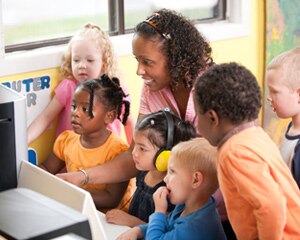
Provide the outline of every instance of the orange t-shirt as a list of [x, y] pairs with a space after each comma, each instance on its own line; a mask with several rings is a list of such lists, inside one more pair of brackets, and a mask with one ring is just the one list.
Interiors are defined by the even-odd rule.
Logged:
[[259, 127], [251, 127], [240, 132], [229, 138], [220, 148], [218, 152], [218, 177], [221, 191], [223, 195], [229, 219], [236, 234], [238, 239], [246, 240], [255, 239], [300, 239], [300, 193], [298, 187], [291, 174], [288, 168], [282, 159], [278, 148], [264, 131]]
[[[56, 140], [53, 149], [54, 154], [61, 160], [65, 161], [67, 171], [70, 172], [78, 171], [80, 169], [87, 169], [99, 165], [101, 165], [111, 160], [116, 156], [124, 152], [128, 149], [128, 145], [119, 137], [112, 132], [104, 144], [96, 148], [89, 149], [82, 146], [80, 142], [80, 136], [72, 131], [67, 130], [60, 134]], [[118, 207], [126, 211], [128, 209], [130, 197], [131, 183], [129, 183], [128, 187], [125, 194]], [[98, 189], [102, 190], [106, 189], [106, 184], [89, 184], [84, 186], [84, 188], [89, 189]]]

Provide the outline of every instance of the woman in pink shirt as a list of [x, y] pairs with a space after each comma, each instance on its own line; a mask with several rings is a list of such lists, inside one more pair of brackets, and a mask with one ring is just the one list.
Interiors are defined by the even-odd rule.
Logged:
[[[146, 114], [167, 108], [181, 119], [189, 121], [194, 125], [196, 116], [194, 109], [192, 95], [192, 89], [195, 79], [209, 66], [213, 64], [211, 53], [211, 48], [204, 38], [198, 31], [190, 21], [180, 14], [174, 11], [164, 9], [154, 13], [144, 21], [140, 22], [136, 27], [134, 36], [132, 42], [133, 53], [138, 61], [137, 75], [141, 76], [144, 82], [141, 97], [140, 109], [138, 119], [140, 119]], [[124, 180], [136, 176], [137, 172], [131, 154], [134, 144], [132, 143], [129, 150], [125, 153], [116, 158], [109, 163], [97, 168], [88, 169], [89, 180], [94, 183], [99, 183], [112, 181], [112, 174], [115, 181]], [[60, 177], [77, 185], [81, 185], [84, 181], [84, 174], [76, 173], [59, 176]]]
[[[206, 69], [214, 63], [211, 54], [212, 50], [209, 44], [199, 32], [192, 23], [179, 13], [171, 10], [163, 9], [154, 13], [136, 26], [132, 44], [133, 53], [137, 60], [138, 66], [136, 73], [140, 76], [144, 82], [142, 90], [138, 120], [141, 119], [144, 115], [162, 110], [168, 109], [182, 120], [188, 121], [196, 127], [196, 115], [193, 102], [192, 93], [193, 85], [196, 78]], [[135, 167], [132, 157], [132, 151], [134, 144], [133, 142], [128, 151], [118, 156], [108, 163], [104, 165], [91, 168], [86, 170], [89, 176], [90, 183], [101, 183], [109, 181], [124, 181], [136, 176], [138, 171]], [[84, 183], [84, 175], [79, 172], [64, 174], [58, 176], [64, 179], [79, 186]], [[223, 220], [227, 219], [225, 211], [219, 210], [224, 208], [221, 197], [218, 208]], [[221, 193], [217, 193], [217, 198]]]

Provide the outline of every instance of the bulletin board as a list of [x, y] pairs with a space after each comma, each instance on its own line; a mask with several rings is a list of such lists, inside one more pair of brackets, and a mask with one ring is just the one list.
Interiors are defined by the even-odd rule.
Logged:
[[[266, 65], [277, 55], [283, 52], [291, 49], [298, 46], [300, 47], [300, 0], [267, 0], [266, 37]], [[264, 112], [263, 127], [275, 142], [278, 146], [284, 136], [288, 123], [291, 119], [280, 120], [272, 110], [268, 101], [265, 101]], [[265, 81], [265, 96], [268, 97], [268, 90]]]

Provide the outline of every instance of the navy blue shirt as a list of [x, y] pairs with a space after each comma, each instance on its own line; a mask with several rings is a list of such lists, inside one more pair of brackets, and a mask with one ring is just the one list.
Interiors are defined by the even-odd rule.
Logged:
[[[148, 172], [149, 171], [141, 171], [143, 172], [139, 172], [136, 178], [136, 185], [137, 187], [132, 199], [129, 209], [128, 213], [140, 219], [145, 222], [148, 222], [149, 216], [154, 212], [155, 208], [154, 202], [153, 199], [153, 194], [159, 187], [164, 186], [166, 185], [164, 181], [162, 181], [154, 186], [155, 187], [149, 187], [144, 181], [145, 177]], [[173, 210], [175, 206], [170, 203], [169, 202], [168, 211], [169, 212]]]
[[292, 122], [290, 122], [288, 126], [287, 130], [285, 134], [286, 139], [291, 140], [299, 139], [295, 147], [294, 151], [294, 155], [292, 160], [292, 164], [291, 171], [294, 178], [300, 190], [300, 135], [298, 135], [292, 136], [288, 134], [289, 131], [292, 125]]

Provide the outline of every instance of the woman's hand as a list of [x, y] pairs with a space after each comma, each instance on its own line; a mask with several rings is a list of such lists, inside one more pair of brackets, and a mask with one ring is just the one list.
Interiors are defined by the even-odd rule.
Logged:
[[70, 172], [66, 173], [60, 173], [55, 175], [60, 178], [77, 186], [82, 186], [84, 184], [85, 180], [85, 175], [81, 172]]

